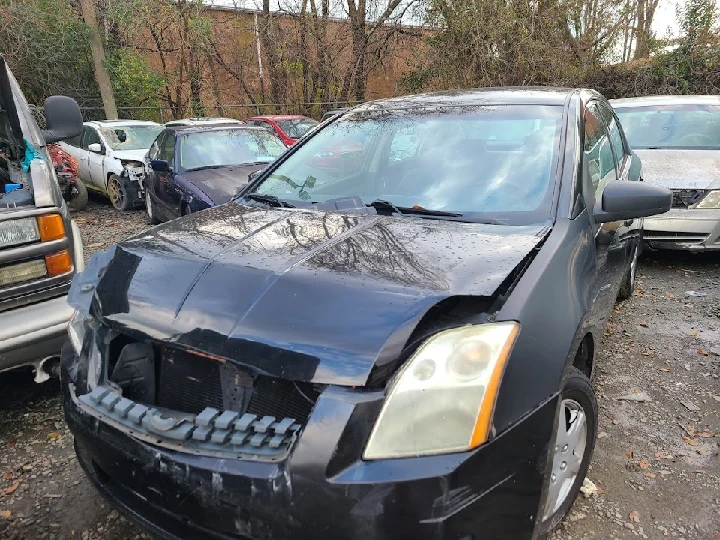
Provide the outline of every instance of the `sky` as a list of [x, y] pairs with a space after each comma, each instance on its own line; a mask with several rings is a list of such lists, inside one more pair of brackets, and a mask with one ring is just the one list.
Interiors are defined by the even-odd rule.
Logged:
[[678, 32], [678, 27], [676, 19], [676, 10], [678, 5], [682, 5], [686, 2], [683, 0], [660, 0], [653, 21], [653, 29], [656, 33], [658, 37], [669, 37], [676, 36]]

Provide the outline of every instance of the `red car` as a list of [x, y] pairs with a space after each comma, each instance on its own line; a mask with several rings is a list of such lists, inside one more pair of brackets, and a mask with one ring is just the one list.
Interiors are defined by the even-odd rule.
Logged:
[[269, 115], [265, 116], [257, 116], [244, 119], [243, 122], [256, 126], [263, 127], [270, 129], [288, 146], [292, 145], [310, 130], [316, 126], [319, 122], [311, 118], [300, 115]]

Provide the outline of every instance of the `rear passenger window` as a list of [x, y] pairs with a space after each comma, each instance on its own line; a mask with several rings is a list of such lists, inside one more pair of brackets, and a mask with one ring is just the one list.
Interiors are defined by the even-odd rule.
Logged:
[[606, 184], [617, 179], [614, 158], [611, 143], [606, 128], [602, 121], [589, 110], [586, 110], [585, 117], [585, 135], [584, 147], [585, 159], [588, 160], [588, 166], [591, 182], [595, 189], [596, 194], [600, 194]]
[[158, 139], [158, 144], [159, 150], [157, 159], [164, 160], [172, 167], [173, 165], [174, 153], [175, 149], [174, 147], [175, 139], [172, 133], [167, 132]]

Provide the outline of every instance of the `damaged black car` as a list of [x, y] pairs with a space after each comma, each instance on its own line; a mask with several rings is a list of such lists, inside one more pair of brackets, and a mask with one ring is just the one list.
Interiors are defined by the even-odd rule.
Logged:
[[[617, 297], [631, 295], [642, 236], [642, 217], [667, 212], [672, 200], [669, 190], [640, 181], [641, 163], [631, 152], [613, 112], [601, 95], [590, 91], [505, 89], [420, 95], [367, 103], [337, 116], [280, 157], [227, 204], [158, 226], [93, 257], [85, 271], [74, 280], [69, 300], [75, 311], [62, 361], [64, 405], [80, 464], [99, 491], [129, 516], [162, 538], [329, 539], [524, 539], [544, 536], [563, 518], [578, 493], [589, 464], [597, 431], [597, 403], [590, 383], [604, 323]], [[354, 140], [328, 165], [327, 147], [344, 140]]]

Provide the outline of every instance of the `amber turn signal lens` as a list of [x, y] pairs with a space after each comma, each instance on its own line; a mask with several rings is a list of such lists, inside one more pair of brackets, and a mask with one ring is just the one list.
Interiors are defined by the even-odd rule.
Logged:
[[38, 225], [41, 239], [43, 242], [55, 240], [63, 238], [66, 235], [62, 218], [59, 214], [50, 214], [48, 215], [43, 215], [38, 217]]
[[71, 256], [67, 249], [57, 253], [45, 256], [45, 260], [47, 269], [47, 274], [51, 277], [61, 275], [70, 272], [73, 267]]

